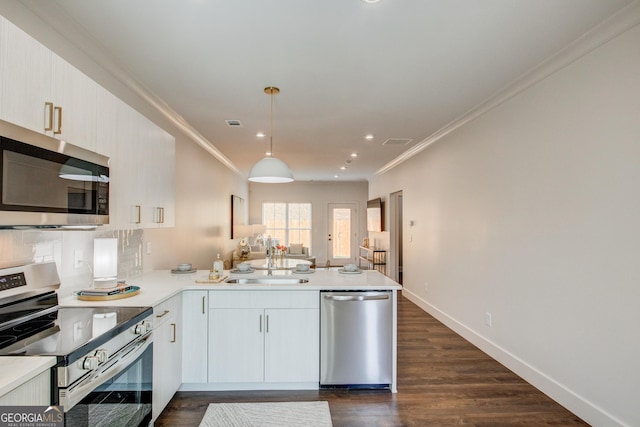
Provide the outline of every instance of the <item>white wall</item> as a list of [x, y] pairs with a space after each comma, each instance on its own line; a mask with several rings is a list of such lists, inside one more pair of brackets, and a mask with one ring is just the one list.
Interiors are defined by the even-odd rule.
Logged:
[[249, 183], [249, 224], [262, 223], [262, 202], [283, 202], [312, 203], [312, 224], [313, 222], [311, 253], [316, 259], [319, 264], [324, 264], [327, 258], [328, 232], [328, 224], [327, 220], [329, 203], [354, 202], [359, 208], [359, 229], [356, 237], [358, 245], [366, 235], [366, 206], [368, 186], [368, 182], [315, 182], [305, 181], [284, 184], [269, 184]]
[[[636, 26], [455, 131], [406, 162], [371, 181], [369, 195], [385, 195], [402, 189], [404, 202], [404, 292], [424, 308], [593, 425], [640, 425], [638, 398], [640, 347], [640, 272], [638, 258], [640, 246], [640, 26]], [[485, 325], [486, 312], [492, 313], [493, 327]], [[416, 221], [411, 230], [408, 221]]]
[[194, 143], [177, 133], [176, 148], [176, 226], [172, 229], [145, 229], [145, 242], [151, 242], [151, 255], [145, 254], [144, 271], [173, 268], [179, 263], [190, 263], [199, 268], [210, 270], [218, 252], [223, 258], [230, 259], [232, 251], [236, 248], [238, 241], [230, 239], [231, 227], [231, 193], [247, 199], [248, 185], [246, 179], [231, 171]]

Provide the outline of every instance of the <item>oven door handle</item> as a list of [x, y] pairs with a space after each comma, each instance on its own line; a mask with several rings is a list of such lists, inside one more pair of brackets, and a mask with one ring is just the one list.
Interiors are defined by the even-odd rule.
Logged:
[[63, 406], [66, 413], [99, 386], [129, 368], [131, 362], [135, 361], [139, 356], [143, 354], [152, 343], [152, 334], [150, 333], [120, 350], [117, 354], [118, 356], [113, 358], [102, 365], [93, 373], [88, 377], [71, 386], [66, 389], [61, 389], [59, 397], [59, 405]]

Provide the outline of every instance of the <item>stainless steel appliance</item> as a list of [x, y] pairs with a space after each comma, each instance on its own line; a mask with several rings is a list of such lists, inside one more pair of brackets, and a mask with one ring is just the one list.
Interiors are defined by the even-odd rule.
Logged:
[[109, 158], [62, 141], [0, 120], [0, 228], [11, 228], [27, 226], [49, 228], [57, 226], [81, 226], [105, 224], [109, 222]]
[[64, 406], [65, 425], [91, 427], [106, 425], [111, 427], [126, 426], [147, 426], [151, 419], [153, 342], [151, 321], [152, 307], [59, 307], [56, 290], [59, 284], [55, 263], [42, 263], [0, 270], [0, 356], [55, 356], [58, 362], [52, 370], [52, 404]]
[[392, 348], [393, 308], [391, 291], [322, 291], [321, 298], [320, 386], [331, 387], [339, 386], [377, 388], [389, 388], [392, 382]]

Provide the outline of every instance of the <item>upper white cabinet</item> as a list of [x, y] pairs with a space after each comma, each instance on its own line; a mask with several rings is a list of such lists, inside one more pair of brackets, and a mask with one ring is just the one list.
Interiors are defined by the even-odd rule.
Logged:
[[0, 16], [0, 118], [35, 131], [49, 135], [110, 157], [110, 227], [123, 229], [142, 228], [173, 227], [175, 223], [175, 138], [103, 88], [84, 74], [7, 20]]
[[173, 227], [175, 223], [175, 187], [174, 183], [175, 167], [175, 140], [172, 136], [113, 95], [100, 87], [98, 91], [97, 116], [97, 151], [110, 157], [110, 225], [122, 228], [142, 228]]
[[61, 139], [78, 146], [92, 150], [96, 150], [96, 108], [97, 84], [88, 77], [7, 20], [3, 20], [0, 44], [0, 77], [2, 84], [0, 107], [0, 117], [5, 120], [33, 130]]

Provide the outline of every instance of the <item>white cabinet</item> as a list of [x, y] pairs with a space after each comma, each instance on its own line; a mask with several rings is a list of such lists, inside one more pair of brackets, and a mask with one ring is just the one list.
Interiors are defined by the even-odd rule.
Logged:
[[110, 157], [110, 225], [126, 229], [141, 228], [173, 227], [175, 223], [175, 186], [174, 182], [175, 158], [175, 141], [173, 137], [123, 102], [100, 87], [98, 91], [98, 123], [97, 132], [98, 138], [97, 151]]
[[153, 373], [152, 416], [154, 420], [158, 417], [180, 386], [182, 381], [181, 369], [182, 365], [182, 331], [181, 327], [182, 309], [182, 294], [178, 294], [154, 307], [154, 320], [153, 324], [154, 332]]
[[208, 305], [209, 291], [197, 291], [187, 290], [182, 293], [183, 301], [183, 347], [182, 370], [182, 379], [183, 383], [207, 383], [207, 341], [208, 319]]
[[19, 406], [43, 406], [51, 404], [51, 379], [50, 370], [46, 369], [45, 371], [37, 375], [0, 397], [0, 406], [14, 405]]
[[0, 118], [24, 127], [62, 139], [70, 143], [110, 157], [110, 227], [123, 229], [142, 228], [173, 227], [175, 222], [175, 141], [172, 136], [110, 93], [74, 67], [7, 20], [0, 16]]
[[95, 150], [96, 130], [96, 108], [97, 84], [81, 72], [10, 22], [3, 19], [0, 40], [0, 79], [1, 83], [0, 118], [38, 132], [50, 135], [91, 150]]
[[317, 291], [211, 291], [209, 298], [209, 350], [208, 381], [214, 383], [317, 383], [319, 379], [319, 295]]

